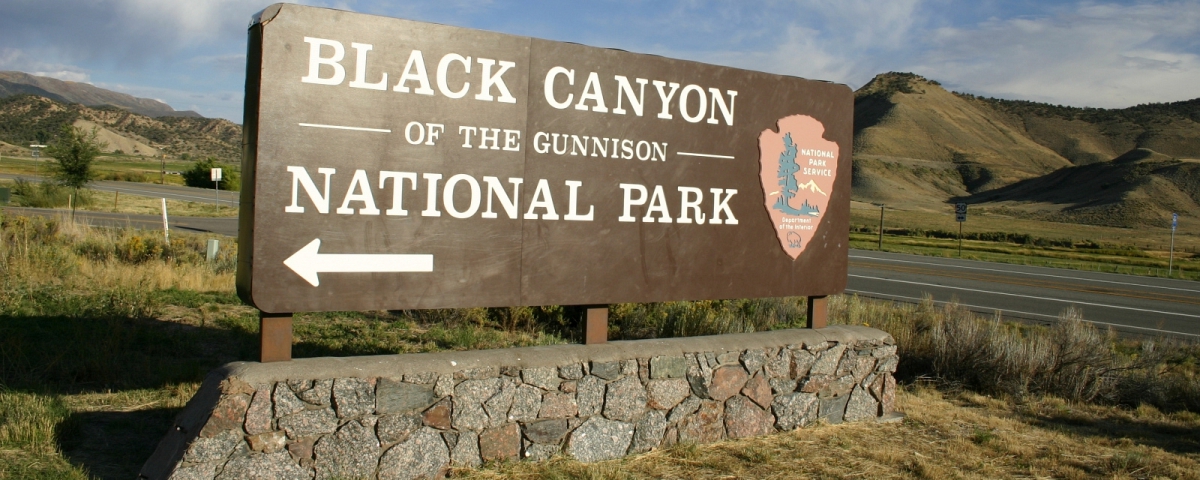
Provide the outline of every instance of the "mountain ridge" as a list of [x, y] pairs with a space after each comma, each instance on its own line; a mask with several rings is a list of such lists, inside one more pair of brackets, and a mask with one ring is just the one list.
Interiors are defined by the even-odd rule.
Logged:
[[138, 97], [98, 87], [85, 83], [60, 80], [51, 77], [39, 76], [17, 71], [0, 71], [0, 98], [23, 94], [31, 94], [41, 96], [65, 103], [76, 103], [91, 107], [110, 106], [121, 108], [150, 118], [165, 117], [204, 117], [198, 113], [190, 110], [180, 111], [161, 101]]

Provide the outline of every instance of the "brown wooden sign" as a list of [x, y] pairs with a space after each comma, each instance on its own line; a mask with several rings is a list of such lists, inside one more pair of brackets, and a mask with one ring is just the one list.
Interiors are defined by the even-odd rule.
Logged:
[[250, 29], [247, 82], [238, 289], [242, 298], [267, 312], [316, 311], [639, 302], [835, 294], [846, 287], [853, 103], [851, 89], [842, 85], [552, 41], [295, 5], [275, 5], [263, 11]]

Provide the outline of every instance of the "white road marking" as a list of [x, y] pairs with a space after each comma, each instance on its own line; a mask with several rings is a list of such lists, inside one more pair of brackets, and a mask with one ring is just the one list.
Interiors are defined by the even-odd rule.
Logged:
[[708, 158], [729, 159], [735, 159], [734, 156], [721, 155], [709, 154], [698, 153], [682, 152], [677, 152], [677, 155], [685, 156], [702, 157]]
[[300, 126], [318, 128], [335, 129], [370, 132], [383, 133], [391, 133], [391, 129], [382, 129], [362, 127], [343, 126], [335, 125], [299, 123]]
[[1116, 281], [1093, 279], [1082, 277], [1046, 274], [978, 267], [963, 266], [957, 265], [894, 259], [856, 255], [849, 255], [850, 258], [866, 259], [873, 260], [892, 262], [955, 268], [995, 272], [1044, 277], [1106, 283], [1128, 286], [1180, 291], [1196, 293], [1200, 293], [1200, 290], [1131, 283], [1124, 281]]
[[[1200, 337], [1200, 334], [1195, 334], [1158, 329], [1152, 328], [1083, 319], [1085, 322], [1094, 324], [1117, 327], [1151, 331], [1184, 336]], [[1024, 315], [1028, 315], [1058, 319], [1059, 316], [1020, 311], [1009, 309], [997, 308], [966, 304], [966, 303], [931, 300], [936, 304], [942, 304], [955, 303], [970, 308], [1008, 312]], [[913, 301], [915, 303], [925, 300], [919, 298], [859, 290], [845, 289], [846, 292], [889, 298], [895, 298]]]
[[975, 289], [901, 280], [882, 278], [850, 274], [847, 276], [866, 279], [901, 283], [924, 286], [981, 293], [1007, 296], [1031, 299], [1062, 302], [1065, 303], [1135, 311], [1147, 313], [1153, 313], [1186, 317], [1191, 318], [1200, 318], [1200, 315], [1194, 315], [1182, 313], [1153, 310], [1096, 303], [1063, 299], [1050, 297], [1041, 297]]

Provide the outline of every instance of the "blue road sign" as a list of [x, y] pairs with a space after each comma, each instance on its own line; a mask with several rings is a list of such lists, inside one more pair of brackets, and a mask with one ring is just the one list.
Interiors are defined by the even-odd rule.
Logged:
[[1178, 220], [1178, 214], [1173, 212], [1172, 217], [1172, 224], [1171, 226], [1173, 231], [1176, 229]]

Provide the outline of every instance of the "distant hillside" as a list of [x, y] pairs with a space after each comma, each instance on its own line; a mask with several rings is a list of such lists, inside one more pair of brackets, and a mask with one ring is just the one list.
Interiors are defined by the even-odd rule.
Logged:
[[15, 71], [0, 71], [0, 98], [23, 94], [29, 94], [41, 96], [65, 103], [77, 103], [87, 106], [115, 106], [148, 117], [203, 117], [194, 111], [177, 111], [165, 103], [153, 99], [141, 98], [100, 88], [86, 83], [64, 81], [48, 77], [37, 76]]
[[93, 108], [74, 103], [65, 103], [44, 97], [31, 95], [18, 95], [0, 99], [0, 141], [25, 147], [41, 135], [54, 135], [64, 123], [88, 128], [99, 127], [102, 141], [108, 142], [107, 152], [118, 150], [128, 154], [156, 155], [162, 153], [178, 157], [186, 153], [194, 157], [214, 156], [235, 163], [240, 157], [241, 127], [226, 120], [197, 117], [169, 117], [151, 118], [112, 106]]
[[856, 91], [853, 196], [859, 201], [880, 202], [903, 208], [942, 211], [948, 202], [961, 201], [994, 207], [1014, 215], [1051, 220], [1115, 226], [1162, 225], [1169, 211], [1200, 217], [1200, 160], [1200, 124], [1200, 99], [1164, 104], [1141, 105], [1123, 109], [1072, 108], [1024, 101], [1001, 100], [945, 91], [939, 83], [911, 73], [883, 73]]

